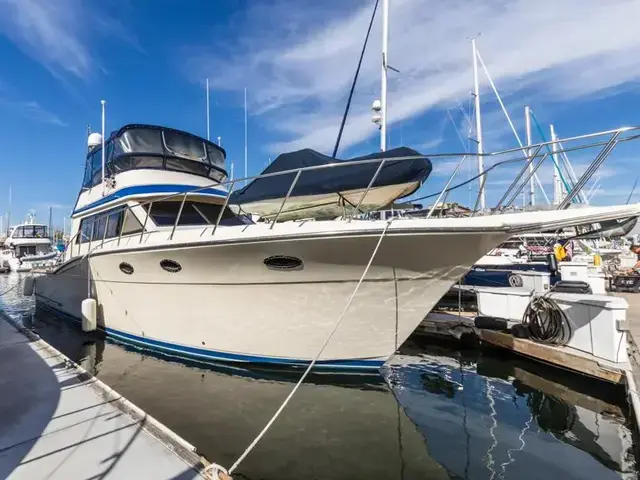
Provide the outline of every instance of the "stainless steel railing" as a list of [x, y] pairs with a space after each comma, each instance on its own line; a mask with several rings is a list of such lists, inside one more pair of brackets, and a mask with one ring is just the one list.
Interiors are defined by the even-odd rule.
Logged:
[[[444, 188], [438, 192], [419, 198], [423, 199], [437, 197], [436, 204], [446, 194], [475, 180], [480, 180], [481, 186], [478, 191], [473, 213], [476, 213], [482, 190], [487, 183], [487, 179], [501, 166], [525, 162], [494, 208], [492, 214], [510, 207], [534, 174], [550, 155], [559, 155], [592, 148], [603, 147], [581, 177], [577, 181], [558, 208], [567, 208], [595, 172], [611, 154], [618, 144], [634, 140], [640, 137], [640, 126], [621, 128], [539, 143], [528, 146], [481, 154], [481, 157], [499, 159], [493, 165], [473, 178], [452, 187], [450, 185], [458, 172], [460, 164], [466, 157], [479, 156], [468, 152], [405, 156], [380, 159], [369, 159], [305, 167], [213, 183], [184, 192], [154, 198], [146, 202], [137, 202], [135, 206], [123, 205], [123, 218], [117, 241], [119, 247], [123, 235], [122, 231], [128, 216], [136, 214], [130, 210], [136, 207], [147, 207], [138, 242], [143, 242], [154, 203], [179, 198], [181, 202], [176, 219], [171, 229], [168, 240], [172, 240], [183, 213], [188, 196], [216, 187], [228, 187], [222, 207], [214, 224], [207, 223], [202, 231], [201, 236], [212, 226], [212, 236], [216, 233], [230, 200], [235, 184], [284, 175], [295, 174], [290, 186], [275, 215], [270, 220], [270, 230], [277, 223], [302, 174], [308, 172], [359, 165], [378, 163], [377, 169], [346, 220], [350, 223], [362, 211], [361, 207], [383, 168], [389, 162], [408, 161], [427, 158], [431, 159], [460, 158], [460, 162], [449, 178]], [[73, 258], [73, 246], [78, 236], [82, 234], [82, 227], [71, 239], [59, 259]], [[91, 224], [91, 237], [89, 241], [88, 252], [92, 252], [91, 245], [95, 223], [101, 218], [98, 214]], [[108, 224], [108, 217], [100, 248], [104, 246]], [[503, 157], [519, 153], [523, 155], [499, 160]], [[580, 144], [583, 140], [597, 140], [590, 143]], [[532, 163], [534, 169], [525, 174]], [[555, 144], [555, 148], [552, 152], [549, 147]], [[77, 246], [79, 255], [82, 243]], [[113, 214], [113, 208], [106, 208]], [[427, 217], [431, 217], [432, 208]], [[126, 235], [132, 237], [138, 233]], [[598, 140], [602, 136], [606, 140]], [[543, 152], [543, 147], [549, 151]]]

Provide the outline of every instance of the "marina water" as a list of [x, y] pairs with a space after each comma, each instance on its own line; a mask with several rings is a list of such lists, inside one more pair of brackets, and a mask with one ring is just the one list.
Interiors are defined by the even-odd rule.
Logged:
[[[506, 353], [488, 353], [427, 344], [423, 339], [412, 337], [381, 374], [344, 375], [312, 374], [262, 441], [239, 468], [235, 477], [253, 479], [490, 479], [505, 478], [526, 479], [549, 478], [578, 479], [637, 478], [634, 441], [623, 389], [552, 370]], [[47, 313], [34, 311], [33, 299], [23, 297], [18, 286], [1, 297], [2, 309], [75, 361], [196, 446], [199, 452], [210, 460], [229, 467], [273, 414], [299, 377], [299, 371], [188, 363], [111, 342]], [[4, 292], [20, 282], [20, 274], [0, 276], [0, 291]]]

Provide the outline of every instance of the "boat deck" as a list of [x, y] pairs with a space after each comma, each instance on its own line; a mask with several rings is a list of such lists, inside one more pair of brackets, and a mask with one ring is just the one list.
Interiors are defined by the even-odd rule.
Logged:
[[200, 473], [205, 465], [189, 444], [69, 360], [64, 356], [28, 331], [21, 331], [0, 313], [0, 478], [19, 479], [121, 478], [150, 479], [168, 478], [184, 480], [202, 477]]

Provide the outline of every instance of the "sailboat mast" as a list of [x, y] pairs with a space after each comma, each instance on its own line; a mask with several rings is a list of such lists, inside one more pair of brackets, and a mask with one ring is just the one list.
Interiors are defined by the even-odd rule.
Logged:
[[[246, 179], [248, 176], [248, 152], [247, 133], [248, 128], [247, 123], [247, 90], [245, 86], [244, 91], [244, 175]], [[246, 186], [246, 180], [245, 183]]]
[[381, 82], [381, 107], [380, 138], [380, 147], [381, 151], [386, 151], [386, 137], [387, 115], [387, 71], [388, 39], [388, 26], [389, 4], [389, 0], [382, 0], [382, 59]]
[[209, 87], [209, 80], [207, 77], [206, 82], [206, 126], [207, 140], [210, 140], [210, 108]]
[[[531, 120], [530, 108], [527, 104], [525, 107], [525, 117], [526, 139], [527, 146], [530, 147], [532, 143]], [[529, 187], [530, 203], [531, 207], [535, 205], [535, 187], [533, 171], [533, 160], [530, 160], [529, 167], [529, 173], [531, 177], [529, 183], [530, 183]], [[531, 156], [531, 150], [527, 148], [527, 156]]]
[[483, 150], [482, 127], [481, 121], [480, 98], [479, 90], [478, 67], [478, 58], [476, 50], [476, 43], [475, 39], [472, 39], [473, 65], [474, 87], [474, 102], [475, 106], [476, 128], [477, 156], [479, 179], [479, 185], [480, 207], [481, 210], [485, 209], [486, 205], [484, 183], [485, 182], [483, 156], [482, 158]]
[[52, 215], [52, 208], [50, 205], [49, 210], [49, 221], [48, 225], [49, 235], [49, 239], [53, 241], [53, 234]]
[[550, 125], [550, 132], [552, 144], [553, 170], [553, 202], [556, 206], [562, 202], [562, 187], [560, 181], [558, 167], [558, 157], [557, 150], [558, 152], [557, 137], [555, 131], [554, 125]]

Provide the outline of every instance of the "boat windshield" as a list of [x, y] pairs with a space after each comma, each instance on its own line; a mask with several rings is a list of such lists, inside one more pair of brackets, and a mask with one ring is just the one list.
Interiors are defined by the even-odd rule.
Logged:
[[47, 227], [43, 225], [25, 225], [16, 227], [12, 233], [12, 238], [47, 238]]
[[[224, 181], [227, 176], [224, 166], [225, 156], [224, 151], [216, 145], [197, 136], [184, 132], [166, 128], [136, 125], [123, 128], [105, 144], [105, 175], [109, 176], [135, 169], [153, 169], [177, 171], [210, 178], [217, 181]], [[102, 175], [102, 150], [98, 147], [88, 155], [83, 184], [83, 188], [90, 188], [101, 183]]]

